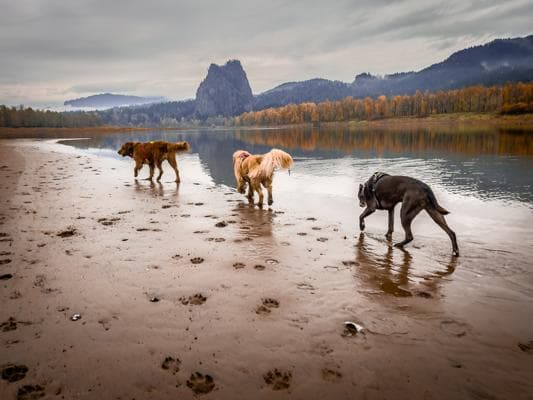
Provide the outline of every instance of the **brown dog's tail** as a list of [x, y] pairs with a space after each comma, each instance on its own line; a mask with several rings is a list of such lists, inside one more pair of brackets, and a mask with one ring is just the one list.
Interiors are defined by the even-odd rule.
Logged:
[[180, 151], [188, 151], [190, 148], [189, 144], [185, 141], [181, 141], [183, 142], [169, 143], [168, 146], [168, 151], [175, 151], [173, 152]]
[[427, 193], [427, 195], [431, 203], [440, 214], [445, 215], [449, 214], [450, 212], [439, 205], [435, 196], [431, 189], [428, 188]]
[[264, 155], [260, 164], [258, 168], [254, 170], [249, 173], [250, 177], [254, 178], [259, 176], [264, 177], [271, 177], [273, 173], [275, 168], [285, 169], [289, 169], [294, 163], [292, 157], [287, 153], [281, 150], [277, 149], [273, 149]]

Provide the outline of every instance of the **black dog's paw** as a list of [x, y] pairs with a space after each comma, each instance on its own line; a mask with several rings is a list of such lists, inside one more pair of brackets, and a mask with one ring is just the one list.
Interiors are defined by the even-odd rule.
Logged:
[[360, 222], [359, 226], [361, 231], [364, 231], [365, 227], [365, 226], [364, 222]]
[[394, 243], [394, 247], [403, 249], [404, 245], [404, 243], [400, 242], [395, 244]]

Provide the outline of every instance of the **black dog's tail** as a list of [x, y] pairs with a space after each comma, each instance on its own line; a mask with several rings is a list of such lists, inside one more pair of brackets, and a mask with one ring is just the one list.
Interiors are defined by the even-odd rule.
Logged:
[[439, 205], [435, 196], [431, 189], [428, 187], [426, 191], [427, 193], [428, 199], [429, 199], [431, 203], [440, 214], [445, 215], [449, 214], [450, 212]]

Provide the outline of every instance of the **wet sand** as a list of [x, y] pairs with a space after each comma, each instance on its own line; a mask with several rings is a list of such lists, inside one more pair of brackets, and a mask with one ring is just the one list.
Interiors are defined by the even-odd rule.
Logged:
[[[524, 231], [523, 241], [498, 247], [497, 240], [481, 243], [471, 234], [460, 244], [462, 257], [452, 259], [447, 238], [421, 226], [420, 242], [404, 251], [393, 249], [384, 238], [383, 216], [367, 221], [367, 233], [360, 235], [351, 216], [341, 223], [321, 213], [300, 212], [276, 202], [272, 210], [252, 208], [232, 189], [191, 181], [182, 168], [183, 183], [176, 185], [166, 163], [162, 184], [132, 179], [132, 163], [100, 158], [56, 143], [24, 141], [0, 141], [0, 363], [2, 370], [0, 399], [56, 398], [75, 399], [169, 399], [197, 397], [219, 399], [356, 399], [527, 399], [532, 397], [533, 343], [533, 246], [530, 231]], [[354, 321], [365, 329], [356, 334], [344, 328], [344, 321]]]

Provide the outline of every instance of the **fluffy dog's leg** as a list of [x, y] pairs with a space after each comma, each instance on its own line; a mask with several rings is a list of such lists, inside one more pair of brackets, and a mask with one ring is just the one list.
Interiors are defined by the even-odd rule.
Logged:
[[250, 180], [251, 179], [246, 179], [246, 181], [248, 184], [248, 192], [247, 197], [249, 201], [253, 204], [254, 196], [253, 188], [252, 183]]
[[273, 204], [272, 186], [272, 180], [270, 179], [266, 181], [266, 186], [268, 194], [268, 204], [269, 206]]
[[257, 191], [258, 195], [259, 196], [257, 205], [261, 208], [263, 207], [263, 201], [264, 197], [262, 188], [260, 183], [258, 182], [254, 182], [254, 190]]

